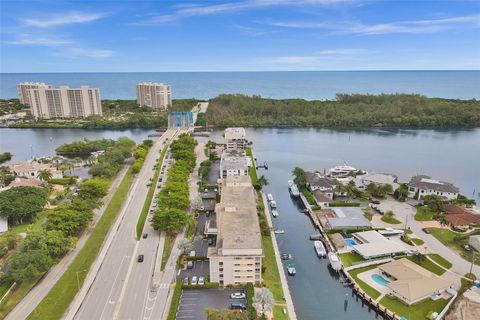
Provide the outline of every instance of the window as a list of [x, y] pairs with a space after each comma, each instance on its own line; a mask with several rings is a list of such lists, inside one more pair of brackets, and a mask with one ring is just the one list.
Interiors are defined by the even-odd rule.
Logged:
[[223, 266], [223, 262], [221, 260], [219, 263], [220, 266]]
[[223, 272], [224, 269], [223, 268], [219, 268], [219, 272]]

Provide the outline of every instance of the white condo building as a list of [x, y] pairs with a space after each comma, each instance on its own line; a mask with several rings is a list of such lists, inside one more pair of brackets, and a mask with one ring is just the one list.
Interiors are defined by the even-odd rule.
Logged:
[[87, 86], [82, 86], [79, 88], [71, 88], [67, 86], [62, 86], [58, 88], [54, 88], [50, 86], [44, 85], [34, 88], [26, 89], [26, 94], [22, 97], [29, 99], [26, 104], [30, 106], [32, 114], [36, 119], [67, 118], [84, 118], [93, 115], [102, 115], [102, 111], [100, 95], [98, 88], [91, 88]]
[[226, 150], [245, 150], [247, 146], [246, 133], [244, 128], [240, 127], [230, 127], [232, 128], [227, 128], [226, 127], [224, 137], [225, 135], [225, 140]]
[[29, 89], [33, 89], [44, 88], [49, 89], [53, 87], [44, 83], [34, 82], [22, 82], [24, 83], [19, 83], [17, 86], [18, 96], [20, 103], [26, 105], [31, 106], [31, 100], [30, 96]]
[[138, 83], [136, 87], [137, 99], [137, 103], [141, 106], [145, 106], [150, 107], [157, 110], [162, 110], [166, 109], [172, 105], [171, 88], [170, 86], [162, 83], [142, 82], [144, 83]]

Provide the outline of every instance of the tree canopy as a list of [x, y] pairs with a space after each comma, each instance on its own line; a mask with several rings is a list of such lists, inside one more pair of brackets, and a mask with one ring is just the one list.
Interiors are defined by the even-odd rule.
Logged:
[[21, 186], [9, 189], [0, 193], [0, 216], [7, 218], [10, 223], [15, 224], [19, 224], [31, 221], [35, 218], [36, 214], [42, 210], [47, 201], [48, 195], [46, 189], [26, 186]]

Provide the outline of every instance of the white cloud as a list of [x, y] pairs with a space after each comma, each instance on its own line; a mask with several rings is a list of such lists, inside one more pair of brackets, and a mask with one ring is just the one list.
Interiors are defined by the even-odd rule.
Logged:
[[66, 45], [71, 43], [71, 41], [63, 39], [48, 38], [48, 37], [33, 36], [29, 34], [21, 34], [14, 40], [8, 41], [4, 41], [4, 43], [14, 45], [26, 45], [55, 47], [58, 46]]
[[359, 56], [375, 53], [375, 51], [364, 49], [347, 49], [342, 48], [338, 49], [329, 49], [316, 52], [312, 54], [306, 55], [283, 56], [267, 59], [267, 62], [273, 63], [290, 64], [308, 64], [314, 62], [324, 61], [341, 60], [357, 60]]
[[142, 25], [152, 25], [169, 23], [185, 17], [200, 16], [225, 13], [231, 13], [244, 10], [278, 6], [290, 6], [323, 5], [329, 5], [352, 2], [356, 2], [358, 0], [248, 0], [246, 1], [241, 1], [218, 4], [210, 5], [200, 5], [196, 4], [188, 5], [176, 6], [176, 10], [171, 14], [159, 15], [149, 19], [141, 21], [135, 24]]
[[113, 56], [116, 52], [111, 50], [99, 49], [95, 49], [76, 47], [68, 47], [70, 48], [66, 48], [57, 54], [64, 56], [73, 57], [78, 57], [99, 58], [107, 58]]
[[463, 16], [440, 19], [423, 20], [405, 21], [375, 24], [365, 24], [357, 22], [327, 22], [323, 21], [319, 22], [313, 21], [266, 21], [265, 23], [272, 26], [287, 28], [316, 29], [326, 29], [341, 33], [349, 33], [361, 35], [373, 35], [397, 33], [410, 33], [415, 34], [440, 32], [445, 30], [454, 29], [469, 25], [475, 27], [480, 27], [480, 15], [471, 15], [467, 16]]
[[54, 27], [63, 25], [74, 24], [78, 24], [91, 22], [100, 19], [106, 15], [103, 13], [93, 13], [77, 12], [68, 12], [42, 19], [38, 18], [22, 18], [21, 20], [25, 26], [31, 27], [44, 28]]

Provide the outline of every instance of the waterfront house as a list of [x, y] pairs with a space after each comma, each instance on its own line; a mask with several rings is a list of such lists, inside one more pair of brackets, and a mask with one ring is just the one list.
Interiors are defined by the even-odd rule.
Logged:
[[20, 177], [29, 178], [38, 178], [39, 171], [46, 170], [52, 174], [52, 178], [62, 178], [63, 176], [62, 172], [51, 165], [52, 164], [33, 162], [24, 161], [10, 165], [10, 170], [16, 175]]
[[309, 190], [313, 192], [317, 190], [321, 191], [325, 195], [331, 199], [333, 199], [334, 195], [339, 196], [346, 196], [348, 192], [344, 191], [340, 192], [335, 188], [341, 184], [334, 179], [321, 175], [317, 172], [306, 172], [307, 183], [306, 184]]
[[402, 258], [379, 266], [378, 268], [387, 279], [389, 282], [386, 286], [390, 289], [390, 293], [392, 294], [409, 305], [419, 302], [428, 298], [433, 298], [440, 294], [450, 287], [451, 283], [414, 263], [406, 258]]
[[356, 207], [335, 207], [331, 209], [333, 210], [335, 217], [327, 217], [326, 228], [330, 230], [335, 229], [360, 229], [371, 228], [372, 224], [369, 220], [365, 218], [363, 212], [360, 208]]
[[364, 186], [365, 187], [372, 183], [378, 186], [382, 186], [389, 185], [391, 186], [393, 190], [395, 190], [400, 186], [397, 182], [398, 178], [397, 176], [392, 174], [374, 173], [366, 173], [368, 174], [358, 176], [356, 180], [360, 182], [360, 184]]
[[247, 146], [246, 133], [244, 128], [240, 127], [232, 127], [230, 128], [226, 128], [225, 130], [225, 134], [224, 134], [226, 150], [245, 150]]
[[370, 231], [358, 232], [352, 234], [354, 238], [357, 242], [357, 244], [353, 246], [353, 250], [365, 259], [370, 259], [374, 258], [392, 256], [396, 254], [404, 253], [408, 250], [405, 245], [390, 238], [385, 237], [378, 232], [374, 230], [368, 230]]
[[428, 195], [435, 195], [443, 197], [449, 200], [455, 199], [458, 197], [459, 189], [451, 183], [437, 180], [425, 175], [419, 175], [412, 177], [408, 185], [409, 197], [419, 200]]
[[473, 225], [480, 222], [480, 214], [474, 214], [466, 208], [459, 205], [447, 204], [445, 207], [445, 211], [446, 217], [450, 226], [453, 227], [467, 226]]
[[318, 190], [314, 190], [312, 193], [316, 202], [318, 206], [324, 207], [328, 207], [331, 202], [333, 201], [331, 197], [328, 196], [321, 191], [317, 189]]

